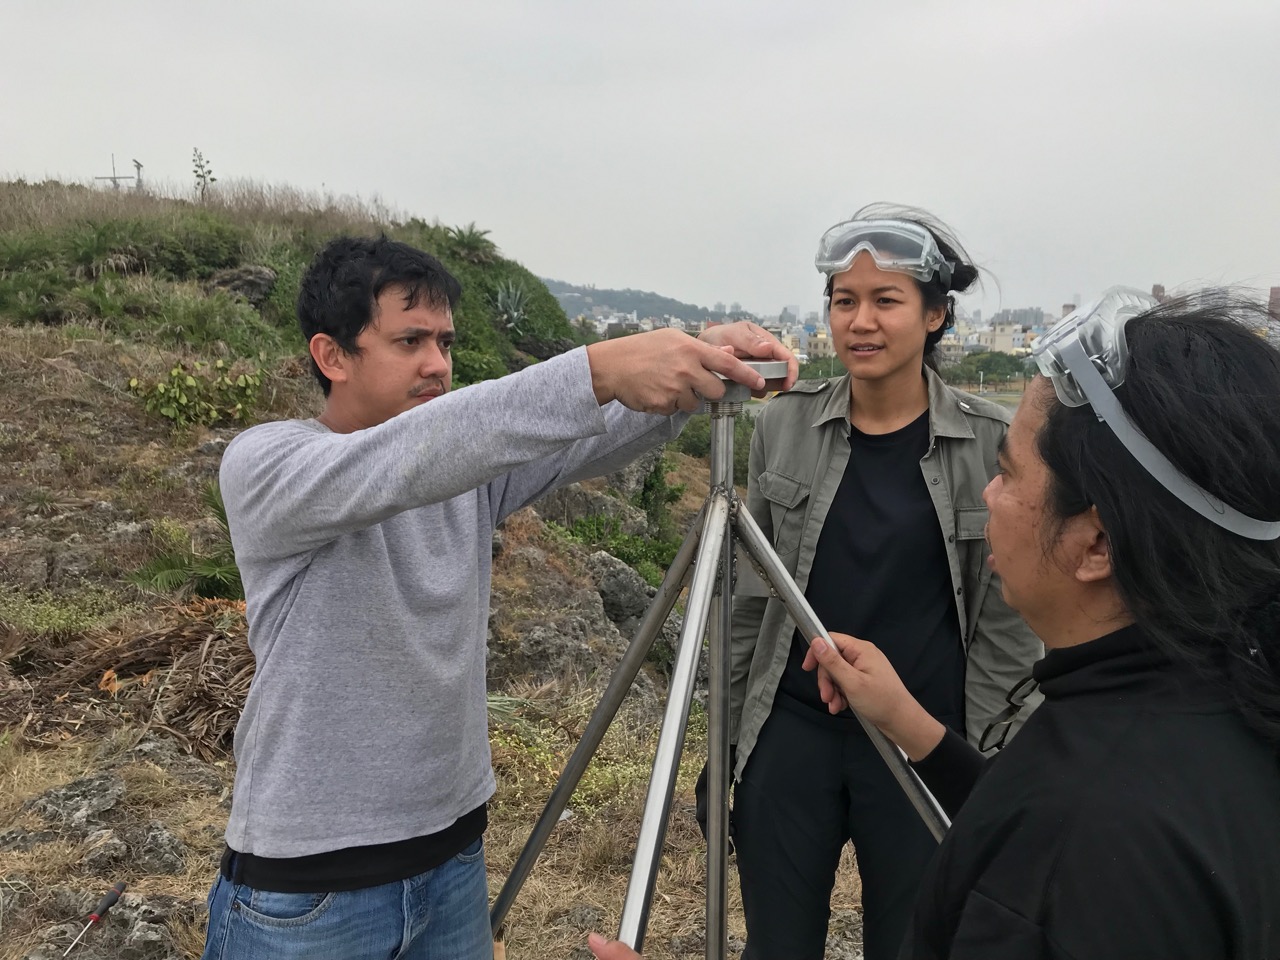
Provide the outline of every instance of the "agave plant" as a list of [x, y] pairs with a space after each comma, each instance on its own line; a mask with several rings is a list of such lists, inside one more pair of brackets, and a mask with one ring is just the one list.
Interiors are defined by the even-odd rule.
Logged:
[[524, 330], [523, 326], [527, 320], [530, 298], [524, 287], [512, 281], [504, 281], [498, 285], [494, 299], [496, 319], [503, 329], [518, 337], [523, 336]]

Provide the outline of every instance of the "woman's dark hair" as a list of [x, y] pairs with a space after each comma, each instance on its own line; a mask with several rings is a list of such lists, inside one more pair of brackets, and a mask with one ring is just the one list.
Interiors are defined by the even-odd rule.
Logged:
[[[461, 285], [436, 258], [411, 246], [382, 236], [378, 238], [339, 237], [331, 241], [316, 255], [302, 279], [297, 301], [297, 313], [304, 341], [308, 344], [317, 333], [324, 333], [332, 337], [348, 355], [358, 355], [357, 337], [373, 321], [377, 299], [387, 288], [398, 287], [403, 291], [407, 309], [422, 303], [434, 309], [455, 308], [461, 295]], [[311, 368], [325, 395], [329, 395], [332, 384], [311, 358]]]
[[[1048, 506], [1059, 524], [1094, 505], [1107, 532], [1118, 589], [1131, 617], [1166, 651], [1226, 680], [1246, 721], [1271, 742], [1280, 746], [1280, 540], [1258, 541], [1232, 534], [1207, 520], [1173, 497], [1139, 465], [1088, 405], [1068, 408], [1045, 390], [1046, 420], [1038, 436], [1038, 449], [1050, 472]], [[1242, 513], [1266, 521], [1280, 520], [1280, 352], [1264, 338], [1278, 320], [1258, 304], [1226, 298], [1207, 306], [1185, 298], [1167, 302], [1125, 324], [1129, 355], [1125, 379], [1114, 393], [1136, 426], [1185, 476]]]
[[[952, 294], [965, 292], [978, 281], [979, 271], [948, 226], [930, 213], [920, 208], [883, 202], [877, 202], [861, 207], [851, 219], [861, 220], [876, 219], [894, 219], [910, 221], [924, 227], [933, 237], [942, 255], [953, 266], [950, 282], [943, 282], [936, 273], [928, 282], [916, 281], [926, 311], [945, 306], [946, 310], [942, 326], [926, 335], [924, 362], [932, 368], [937, 368], [937, 346], [946, 332], [955, 326], [955, 300]], [[831, 296], [833, 278], [827, 278], [825, 296]]]

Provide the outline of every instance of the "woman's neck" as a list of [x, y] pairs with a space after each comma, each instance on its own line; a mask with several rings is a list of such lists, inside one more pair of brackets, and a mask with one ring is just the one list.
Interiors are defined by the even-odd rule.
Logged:
[[1048, 650], [1075, 646], [1089, 642], [1133, 624], [1136, 620], [1125, 606], [1111, 581], [1100, 584], [1093, 584], [1060, 598], [1043, 609], [1023, 614], [1025, 620], [1042, 641]]
[[875, 435], [893, 432], [910, 424], [928, 409], [928, 392], [926, 379], [918, 370], [908, 368], [895, 377], [870, 381], [851, 378], [850, 423], [863, 433]]

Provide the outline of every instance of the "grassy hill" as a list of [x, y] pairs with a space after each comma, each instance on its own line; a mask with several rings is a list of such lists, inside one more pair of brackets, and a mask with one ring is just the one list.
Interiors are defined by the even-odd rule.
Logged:
[[[459, 336], [455, 377], [459, 385], [497, 376], [564, 348], [572, 334], [566, 315], [542, 282], [519, 264], [502, 257], [485, 232], [473, 226], [450, 228], [416, 218], [401, 220], [354, 201], [335, 201], [248, 183], [221, 186], [202, 203], [124, 191], [111, 193], [68, 183], [0, 183], [0, 314], [18, 322], [55, 325], [70, 331], [181, 347], [208, 357], [273, 360], [302, 353], [294, 310], [300, 276], [322, 243], [338, 234], [387, 235], [435, 254], [463, 284], [463, 296], [454, 317]], [[247, 266], [268, 268], [275, 276], [261, 300], [251, 304], [209, 283], [225, 271]]]

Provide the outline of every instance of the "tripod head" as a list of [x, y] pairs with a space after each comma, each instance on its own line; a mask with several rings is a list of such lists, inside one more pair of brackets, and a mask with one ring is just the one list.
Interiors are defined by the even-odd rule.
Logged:
[[[745, 364], [760, 374], [765, 380], [765, 390], [778, 390], [784, 385], [787, 372], [787, 361], [759, 361], [743, 360]], [[719, 401], [708, 401], [709, 405], [735, 403], [740, 404], [750, 398], [752, 392], [746, 386], [731, 380], [723, 374], [716, 373], [719, 378], [726, 381], [726, 392]]]

